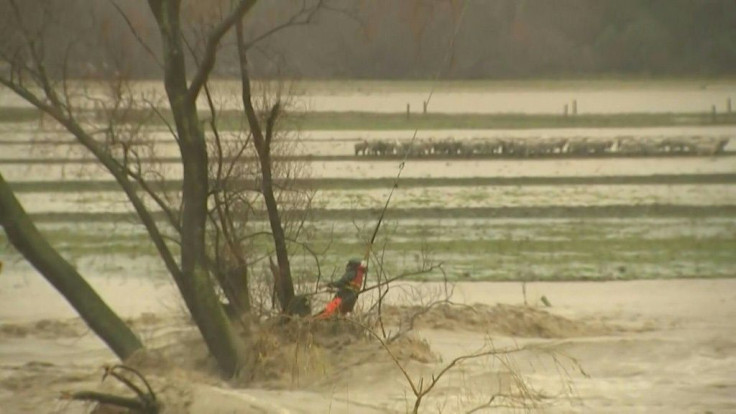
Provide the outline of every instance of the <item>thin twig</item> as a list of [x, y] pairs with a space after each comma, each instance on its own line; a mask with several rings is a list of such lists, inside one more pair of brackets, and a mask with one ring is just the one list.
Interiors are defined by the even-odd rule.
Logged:
[[116, 9], [119, 14], [124, 20], [127, 26], [138, 42], [144, 49], [152, 58], [159, 68], [163, 69], [163, 65], [149, 45], [147, 44], [137, 31], [127, 15], [120, 7], [116, 2], [112, 0], [107, 1]]

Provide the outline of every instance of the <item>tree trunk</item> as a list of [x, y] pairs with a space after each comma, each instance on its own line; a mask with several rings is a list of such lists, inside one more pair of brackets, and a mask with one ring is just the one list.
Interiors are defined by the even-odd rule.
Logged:
[[157, 21], [162, 39], [165, 87], [175, 122], [183, 166], [181, 252], [181, 267], [183, 278], [182, 295], [208, 347], [224, 374], [231, 377], [247, 364], [242, 343], [236, 335], [215, 293], [212, 281], [206, 269], [205, 237], [208, 191], [208, 160], [205, 140], [195, 105], [195, 97], [190, 96], [187, 85], [185, 64], [179, 16], [180, 1], [176, 0], [149, 0], [149, 5]]
[[144, 347], [129, 328], [107, 305], [96, 293], [84, 279], [46, 240], [39, 232], [22, 207], [0, 173], [0, 222], [13, 246], [62, 294], [87, 324], [109, 347], [121, 360], [125, 360], [136, 351]]
[[270, 154], [266, 151], [262, 154], [259, 150], [259, 158], [261, 166], [262, 176], [262, 191], [269, 218], [270, 226], [272, 231], [276, 253], [279, 273], [279, 279], [277, 284], [279, 300], [283, 311], [290, 314], [292, 309], [292, 302], [294, 298], [294, 291], [293, 282], [290, 271], [290, 266], [284, 231], [282, 226], [277, 203], [273, 190], [273, 186]]
[[245, 111], [253, 138], [260, 164], [262, 177], [262, 183], [261, 188], [265, 203], [273, 236], [279, 270], [278, 275], [279, 279], [276, 283], [278, 296], [283, 312], [291, 313], [294, 296], [294, 289], [285, 237], [279, 213], [278, 206], [273, 190], [273, 184], [270, 153], [270, 147], [273, 130], [273, 125], [278, 115], [280, 107], [278, 103], [273, 107], [267, 121], [265, 137], [251, 100], [250, 80], [247, 65], [247, 59], [243, 36], [242, 21], [237, 21], [236, 26], [236, 33], [239, 57], [239, 62], [241, 74], [242, 96]]

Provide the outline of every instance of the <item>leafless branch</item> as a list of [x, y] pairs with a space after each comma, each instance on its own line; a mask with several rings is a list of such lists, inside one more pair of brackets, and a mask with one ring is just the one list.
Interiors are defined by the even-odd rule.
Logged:
[[207, 41], [201, 64], [194, 76], [188, 91], [188, 100], [195, 101], [199, 94], [201, 89], [208, 78], [210, 73], [214, 66], [218, 47], [221, 39], [230, 29], [235, 24], [240, 21], [245, 14], [249, 11], [256, 2], [256, 0], [241, 0], [232, 12], [214, 28]]
[[275, 26], [245, 43], [245, 49], [250, 49], [255, 44], [287, 28], [297, 26], [310, 24], [315, 16], [321, 9], [325, 8], [326, 0], [318, 0], [314, 5], [310, 6], [308, 5], [309, 1], [305, 0], [302, 0], [302, 5], [299, 11], [290, 16], [287, 20]]
[[[30, 34], [25, 26], [21, 23], [20, 30], [25, 41], [31, 58], [36, 70], [30, 70], [29, 73], [42, 89], [47, 99], [56, 107], [63, 110], [69, 111], [65, 103], [60, 100], [57, 93], [54, 89], [44, 63], [43, 52], [44, 43]], [[23, 22], [23, 16], [15, 0], [10, 0], [14, 13], [18, 22]], [[49, 12], [45, 6], [42, 11], [45, 15]], [[47, 26], [43, 24], [42, 28]]]
[[163, 69], [163, 65], [149, 45], [148, 45], [140, 35], [132, 23], [127, 15], [114, 0], [108, 0], [109, 3], [115, 8], [118, 13], [124, 20], [127, 26], [131, 32], [138, 42], [144, 49], [153, 59], [159, 68]]
[[434, 271], [442, 268], [442, 263], [441, 263], [430, 266], [429, 268], [408, 272], [405, 272], [391, 278], [387, 278], [382, 282], [376, 284], [366, 288], [361, 291], [361, 293], [377, 289], [381, 286], [382, 287], [395, 281], [408, 278], [419, 275], [430, 273]]
[[473, 408], [467, 411], [466, 414], [471, 414], [482, 410], [486, 408], [490, 408], [495, 400], [497, 396], [498, 395], [492, 395], [489, 399], [488, 401]]
[[159, 253], [169, 270], [176, 279], [180, 274], [179, 268], [164, 240], [159, 228], [150, 212], [146, 209], [145, 205], [136, 192], [135, 188], [127, 178], [127, 174], [121, 164], [116, 160], [90, 135], [77, 123], [75, 119], [62, 112], [58, 106], [44, 102], [28, 89], [1, 77], [0, 83], [10, 89], [36, 107], [51, 116], [63, 126], [86, 148], [90, 151], [113, 176], [125, 193], [149, 233]]
[[140, 186], [154, 201], [162, 210], [172, 226], [177, 232], [181, 230], [181, 226], [179, 216], [171, 208], [170, 204], [160, 196], [158, 192], [151, 187], [147, 180], [145, 180], [141, 174], [133, 171], [130, 169], [126, 168], [126, 173], [137, 182]]
[[[381, 346], [386, 352], [405, 378], [415, 397], [415, 402], [411, 413], [418, 413], [423, 399], [430, 393], [445, 375], [455, 367], [466, 361], [490, 356], [498, 358], [502, 357], [506, 357], [512, 354], [541, 348], [540, 346], [532, 345], [502, 348], [498, 349], [492, 346], [489, 348], [486, 346], [475, 352], [456, 357], [447, 364], [437, 373], [431, 375], [430, 380], [426, 383], [424, 376], [415, 381], [396, 355], [391, 349], [388, 342], [371, 328], [359, 322], [352, 320], [347, 320], [362, 328], [365, 332], [378, 341]], [[491, 398], [491, 403], [494, 399], [495, 398]]]

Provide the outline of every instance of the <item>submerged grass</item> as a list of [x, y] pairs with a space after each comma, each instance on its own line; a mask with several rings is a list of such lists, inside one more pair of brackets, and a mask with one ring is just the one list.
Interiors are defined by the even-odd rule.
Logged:
[[[706, 218], [689, 222], [684, 219], [655, 219], [612, 220], [606, 219], [560, 220], [528, 219], [508, 222], [467, 220], [452, 223], [453, 233], [442, 239], [443, 227], [451, 224], [431, 221], [406, 224], [399, 220], [387, 222], [376, 243], [376, 247], [384, 258], [387, 272], [394, 275], [415, 268], [425, 253], [431, 260], [444, 263], [447, 274], [451, 279], [494, 280], [585, 280], [690, 277], [735, 277], [736, 220]], [[65, 256], [75, 260], [90, 258], [101, 263], [117, 260], [121, 257], [150, 258], [156, 260], [156, 251], [141, 228], [132, 226], [113, 232], [99, 231], [102, 226], [91, 223], [85, 226], [63, 225], [41, 225], [42, 230], [52, 244]], [[308, 224], [310, 246], [314, 251], [326, 252], [322, 258], [323, 271], [364, 249], [367, 235], [359, 230], [360, 222], [336, 228], [316, 222]], [[294, 272], [305, 277], [313, 277], [315, 270], [312, 257], [300, 257], [298, 246], [294, 245]], [[265, 236], [253, 240], [252, 251], [267, 251], [271, 245], [270, 239]], [[0, 254], [7, 257], [12, 251], [4, 235], [0, 235]], [[433, 279], [440, 275], [430, 274], [418, 278]]]
[[[727, 218], [736, 217], [736, 205], [712, 206], [651, 204], [645, 205], [566, 206], [512, 207], [444, 208], [414, 208], [392, 209], [386, 212], [386, 219], [418, 219], [449, 220], [458, 218], [471, 219], [527, 219], [582, 218], [586, 219], [599, 218], [640, 218], [644, 217], [659, 218], [671, 217], [700, 218], [718, 217]], [[51, 212], [30, 214], [34, 221], [40, 223], [51, 223], [70, 222], [82, 223], [137, 222], [135, 213], [117, 212], [107, 213], [69, 212]], [[381, 213], [381, 209], [312, 209], [307, 212], [297, 211], [298, 215], [304, 214], [317, 223], [359, 220], [377, 220]], [[266, 211], [255, 211], [250, 218], [254, 220], [267, 220]], [[155, 212], [151, 214], [156, 220], [165, 221], [163, 213]]]

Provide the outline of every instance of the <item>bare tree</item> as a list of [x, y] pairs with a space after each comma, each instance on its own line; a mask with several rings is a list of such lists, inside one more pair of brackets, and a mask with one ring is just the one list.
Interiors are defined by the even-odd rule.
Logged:
[[[183, 168], [182, 203], [175, 226], [180, 227], [180, 240], [181, 260], [177, 261], [160, 228], [134, 185], [135, 180], [141, 178], [128, 168], [125, 146], [121, 159], [84, 127], [66, 78], [59, 85], [47, 70], [44, 52], [45, 31], [54, 15], [52, 6], [41, 5], [44, 15], [50, 18], [38, 25], [41, 31], [31, 32], [25, 24], [26, 15], [14, 0], [9, 1], [17, 20], [22, 39], [16, 50], [4, 54], [4, 60], [10, 64], [10, 72], [0, 79], [1, 83], [56, 120], [108, 170], [125, 193], [142, 222], [179, 289], [210, 350], [226, 375], [231, 376], [246, 364], [244, 352], [232, 329], [215, 293], [206, 270], [205, 234], [208, 188], [207, 152], [204, 135], [201, 129], [195, 101], [214, 63], [217, 44], [230, 27], [252, 6], [253, 2], [241, 1], [211, 34], [205, 59], [196, 72], [193, 81], [188, 86], [181, 29], [179, 2], [172, 0], [149, 1], [149, 7], [159, 27], [162, 40], [165, 87], [173, 117]], [[114, 131], [113, 125], [108, 122], [108, 131]]]
[[[57, 122], [109, 172], [124, 193], [146, 230], [166, 268], [174, 280], [204, 340], [224, 375], [230, 377], [251, 368], [254, 358], [248, 355], [246, 344], [235, 332], [223, 309], [218, 292], [223, 292], [229, 301], [245, 310], [249, 309], [246, 261], [238, 237], [227, 235], [227, 249], [211, 249], [207, 247], [208, 223], [218, 222], [214, 232], [232, 231], [236, 220], [228, 210], [219, 188], [212, 188], [208, 142], [197, 105], [199, 96], [205, 91], [224, 38], [236, 24], [239, 28], [257, 1], [219, 2], [215, 16], [199, 27], [200, 48], [195, 56], [193, 46], [187, 42], [187, 32], [192, 26], [182, 19], [185, 11], [180, 0], [148, 0], [148, 7], [159, 31], [161, 50], [157, 53], [137, 35], [138, 42], [160, 62], [168, 109], [162, 110], [146, 98], [138, 98], [125, 81], [127, 73], [119, 67], [103, 70], [100, 75], [109, 79], [107, 95], [99, 96], [70, 81], [69, 72], [74, 60], [75, 47], [86, 39], [72, 39], [65, 48], [62, 63], [50, 71], [49, 45], [59, 24], [60, 4], [41, 1], [18, 2], [14, 0], [4, 0], [3, 8], [12, 12], [12, 29], [0, 49], [0, 59], [4, 64], [0, 84], [8, 88]], [[276, 123], [282, 108], [279, 102], [272, 106], [264, 121], [256, 114], [245, 58], [242, 54], [243, 103], [261, 170], [261, 193], [266, 204], [279, 265], [278, 292], [282, 310], [289, 311], [294, 292], [286, 245], [287, 240], [274, 186], [271, 152]], [[166, 124], [175, 140], [181, 157], [182, 183], [173, 196], [156, 183], [144, 166], [145, 140], [141, 138], [142, 128], [153, 117]], [[325, 5], [325, 1], [304, 2], [290, 17], [248, 40], [238, 31], [239, 50], [243, 53], [256, 42], [292, 25], [306, 24]], [[70, 291], [59, 289], [91, 325], [105, 320], [81, 304], [74, 285]], [[140, 344], [112, 336], [107, 341], [123, 358]], [[1, 197], [3, 222], [6, 232], [28, 230], [10, 226], [11, 197]], [[44, 266], [45, 277], [63, 280], [62, 265]], [[26, 254], [26, 258], [39, 268], [43, 265], [38, 254]], [[20, 252], [25, 252], [21, 237], [9, 237]], [[156, 221], [152, 206], [164, 212], [165, 222]], [[134, 30], [133, 23], [118, 7], [122, 19]], [[111, 58], [111, 65], [125, 61]], [[214, 198], [215, 212], [208, 204]], [[194, 68], [190, 73], [187, 68], [194, 61]], [[212, 125], [217, 121], [213, 110]]]
[[[209, 252], [213, 269], [223, 293], [234, 312], [241, 314], [251, 312], [251, 295], [277, 296], [281, 311], [289, 313], [294, 310], [281, 305], [281, 296], [272, 279], [267, 292], [261, 292], [258, 287], [252, 286], [253, 266], [270, 258], [270, 252], [276, 248], [263, 250], [263, 239], [273, 240], [271, 221], [265, 229], [260, 218], [264, 203], [264, 180], [252, 131], [220, 131], [217, 121], [222, 110], [206, 86], [206, 92], [210, 115], [209, 124], [213, 137], [210, 141], [210, 153], [214, 154], [210, 169], [211, 194]], [[272, 128], [269, 150], [270, 195], [280, 209], [265, 212], [277, 211], [283, 242], [303, 247], [301, 239], [313, 196], [313, 190], [294, 184], [307, 175], [305, 162], [293, 160], [299, 145], [298, 133], [282, 131]], [[290, 99], [283, 93], [284, 83], [276, 82], [262, 82], [259, 86], [261, 96], [252, 99], [255, 114], [267, 113], [273, 102], [280, 102], [285, 115]], [[275, 270], [274, 275], [278, 281], [280, 272]], [[255, 298], [260, 304], [262, 298]], [[222, 100], [229, 100], [226, 95]]]

